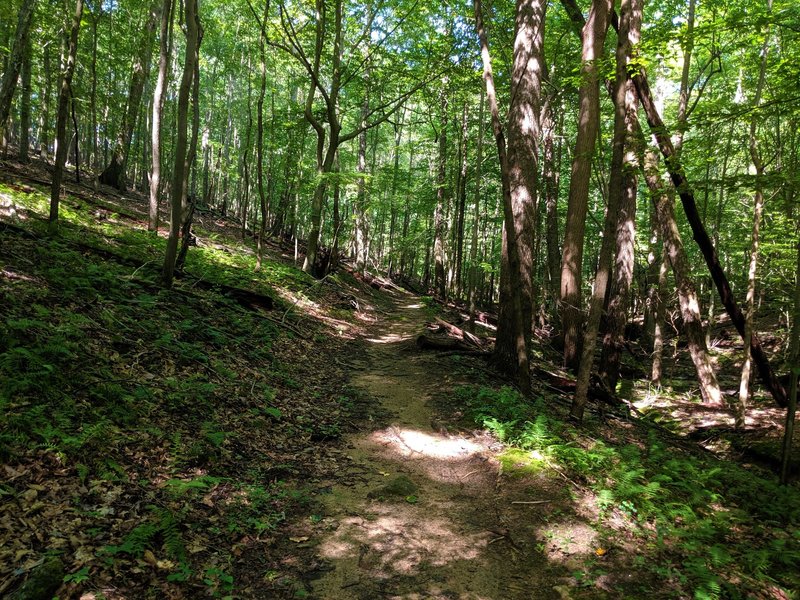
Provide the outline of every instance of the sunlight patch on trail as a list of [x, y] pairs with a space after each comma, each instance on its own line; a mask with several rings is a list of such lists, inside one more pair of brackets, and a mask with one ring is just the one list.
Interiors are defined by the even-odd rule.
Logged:
[[448, 438], [415, 430], [391, 427], [384, 430], [376, 431], [371, 435], [371, 439], [385, 446], [389, 446], [398, 454], [405, 457], [411, 457], [460, 460], [482, 452], [484, 448], [480, 445], [460, 437], [454, 438]]
[[489, 540], [489, 533], [468, 533], [458, 530], [450, 520], [420, 514], [420, 507], [392, 505], [374, 505], [375, 514], [369, 518], [352, 516], [342, 520], [336, 534], [320, 546], [322, 556], [331, 559], [358, 558], [358, 566], [371, 572], [372, 576], [392, 576], [398, 573], [411, 574], [423, 564], [430, 566], [443, 566], [456, 561], [478, 561]]

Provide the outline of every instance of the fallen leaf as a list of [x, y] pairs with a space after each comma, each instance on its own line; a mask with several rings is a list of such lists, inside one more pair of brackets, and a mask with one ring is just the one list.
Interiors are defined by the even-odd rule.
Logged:
[[305, 542], [309, 540], [309, 536], [302, 536], [298, 537], [289, 537], [289, 540], [296, 543], [300, 543]]
[[152, 566], [157, 566], [159, 562], [151, 550], [148, 549], [143, 552], [143, 560], [147, 563]]

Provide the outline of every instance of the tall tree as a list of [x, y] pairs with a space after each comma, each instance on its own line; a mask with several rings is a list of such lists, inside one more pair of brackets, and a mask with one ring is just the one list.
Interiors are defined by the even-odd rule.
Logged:
[[22, 68], [29, 42], [28, 38], [37, 0], [23, 0], [18, 14], [17, 25], [11, 50], [0, 84], [0, 133], [5, 127], [10, 113], [12, 101], [19, 77]]
[[562, 314], [562, 332], [564, 344], [564, 365], [577, 369], [579, 356], [579, 337], [582, 320], [582, 276], [583, 246], [588, 205], [591, 167], [599, 124], [599, 65], [610, 20], [611, 0], [593, 0], [588, 17], [582, 31], [581, 83], [579, 93], [578, 129], [570, 180], [566, 223], [562, 254], [560, 303]]
[[49, 216], [49, 228], [51, 233], [57, 232], [60, 195], [64, 168], [68, 151], [67, 127], [68, 111], [72, 80], [75, 70], [77, 57], [79, 32], [83, 10], [83, 0], [77, 0], [71, 25], [64, 68], [61, 79], [57, 109], [56, 146], [56, 156], [52, 180]]
[[190, 166], [189, 159], [189, 103], [199, 51], [200, 30], [197, 0], [185, 0], [185, 29], [186, 45], [183, 72], [178, 93], [177, 116], [177, 126], [171, 194], [171, 214], [169, 234], [162, 273], [162, 285], [166, 288], [171, 288], [173, 280], [181, 227], [184, 219], [185, 199], [187, 193]]
[[172, 47], [172, 24], [174, 11], [172, 0], [163, 0], [160, 13], [159, 54], [158, 70], [152, 106], [151, 137], [151, 172], [149, 186], [149, 212], [148, 229], [154, 231], [158, 229], [159, 221], [159, 205], [161, 177], [162, 125], [161, 125], [168, 75], [167, 71]]
[[[495, 363], [502, 369], [513, 376], [523, 393], [528, 393], [530, 389], [530, 375], [528, 351], [528, 341], [529, 323], [525, 321], [523, 309], [523, 284], [520, 278], [516, 276], [520, 271], [520, 261], [515, 224], [515, 214], [511, 191], [510, 167], [507, 154], [505, 137], [501, 123], [488, 40], [483, 19], [481, 0], [475, 0], [474, 4], [476, 27], [480, 43], [483, 68], [483, 76], [486, 87], [486, 95], [489, 106], [493, 132], [497, 148], [501, 175], [502, 200], [504, 228], [502, 249], [504, 265], [508, 273], [508, 288], [503, 325], [505, 339], [511, 339], [510, 347], [496, 343], [494, 354]], [[500, 331], [498, 326], [498, 341], [500, 338]]]
[[148, 8], [137, 51], [134, 57], [127, 99], [127, 106], [123, 116], [110, 162], [99, 177], [100, 182], [124, 191], [127, 185], [126, 176], [128, 159], [131, 147], [131, 142], [136, 125], [145, 84], [149, 75], [156, 24], [159, 20], [159, 16], [162, 0], [152, 0], [152, 4]]

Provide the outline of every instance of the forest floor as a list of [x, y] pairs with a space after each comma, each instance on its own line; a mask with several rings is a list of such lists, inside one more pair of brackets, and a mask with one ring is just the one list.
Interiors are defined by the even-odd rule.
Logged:
[[[795, 486], [779, 487], [761, 464], [743, 464], [728, 449], [715, 454], [671, 430], [680, 417], [663, 420], [676, 405], [659, 396], [664, 408], [640, 418], [594, 404], [582, 429], [567, 422], [569, 396], [536, 377], [532, 398], [521, 398], [479, 357], [419, 350], [413, 340], [437, 314], [454, 322], [459, 316], [387, 282], [379, 292], [345, 270], [318, 282], [297, 269], [293, 247], [270, 239], [263, 268], [256, 272], [252, 241], [241, 242], [237, 224], [212, 213], [199, 213], [185, 273], [168, 292], [157, 286], [165, 232], [147, 233], [145, 198], [68, 182], [59, 237], [46, 235], [48, 167], [9, 165], [0, 170], [0, 450], [0, 594], [15, 598], [132, 598], [507, 599], [787, 597], [800, 586], [800, 494]], [[537, 367], [556, 372], [543, 348], [536, 353]], [[693, 414], [690, 384], [686, 383], [684, 411]]]

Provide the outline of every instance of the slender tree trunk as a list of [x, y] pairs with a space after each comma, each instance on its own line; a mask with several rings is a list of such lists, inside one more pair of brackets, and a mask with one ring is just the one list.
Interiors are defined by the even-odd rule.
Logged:
[[31, 74], [32, 70], [31, 51], [31, 42], [29, 38], [26, 38], [23, 60], [21, 71], [21, 86], [19, 104], [20, 132], [18, 153], [20, 162], [25, 163], [29, 162], [30, 137], [31, 119]]
[[[545, 188], [546, 232], [546, 243], [548, 286], [550, 310], [554, 316], [557, 311], [557, 305], [560, 289], [560, 270], [561, 254], [559, 248], [559, 228], [557, 207], [560, 185], [560, 151], [556, 152], [555, 138], [556, 134], [556, 125], [550, 102], [545, 111], [544, 121], [543, 160], [543, 176]], [[559, 119], [559, 139], [563, 124], [563, 114]]]
[[[497, 147], [501, 174], [502, 201], [505, 230], [503, 236], [503, 261], [507, 263], [509, 274], [520, 274], [520, 259], [515, 232], [515, 219], [512, 198], [505, 138], [501, 124], [487, 37], [483, 22], [481, 0], [474, 0], [476, 27], [480, 42], [483, 67], [483, 76], [486, 86], [486, 94], [490, 110], [493, 132]], [[504, 325], [511, 330], [503, 335], [513, 340], [513, 354], [508, 354], [508, 348], [495, 343], [494, 361], [500, 369], [514, 376], [523, 394], [527, 395], [530, 390], [530, 374], [527, 341], [529, 326], [523, 316], [523, 294], [522, 283], [517, 276], [510, 277], [510, 293], [507, 299], [508, 305]], [[498, 329], [498, 341], [501, 333]]]
[[153, 43], [155, 36], [155, 27], [158, 20], [160, 0], [154, 0], [149, 8], [137, 51], [134, 60], [129, 88], [127, 107], [120, 125], [111, 161], [98, 178], [101, 183], [114, 187], [120, 190], [125, 190], [127, 185], [126, 176], [127, 166], [133, 133], [135, 129], [144, 88], [149, 75]]
[[[357, 161], [356, 168], [358, 175], [356, 199], [354, 207], [355, 219], [354, 234], [356, 267], [359, 272], [364, 273], [368, 260], [368, 212], [367, 171], [366, 159], [367, 149], [367, 132], [365, 128], [357, 138]], [[369, 94], [368, 89], [364, 96], [361, 107], [360, 126], [365, 127], [369, 112]], [[364, 76], [369, 79], [369, 68]]]
[[161, 156], [162, 130], [161, 125], [168, 74], [167, 73], [171, 53], [172, 21], [174, 12], [172, 0], [163, 0], [161, 11], [159, 42], [159, 61], [157, 79], [154, 91], [152, 114], [152, 129], [151, 134], [152, 156], [151, 172], [149, 188], [149, 211], [148, 230], [157, 231], [159, 224], [159, 206], [161, 175]]
[[655, 303], [654, 309], [654, 321], [653, 344], [651, 375], [651, 383], [659, 388], [662, 384], [663, 370], [664, 330], [666, 322], [666, 304], [668, 260], [666, 247], [661, 250], [661, 256], [657, 263], [658, 267], [657, 288], [653, 299]]
[[[758, 145], [757, 135], [759, 110], [765, 81], [770, 34], [768, 27], [762, 46], [757, 87], [753, 103], [755, 111], [750, 123], [749, 138], [749, 150], [752, 163], [755, 170], [755, 185], [753, 219], [748, 265], [747, 293], [745, 303], [744, 352], [739, 391], [739, 400], [736, 407], [735, 422], [736, 429], [743, 429], [745, 425], [745, 413], [750, 394], [751, 366], [751, 344], [756, 306], [755, 305], [756, 283], [760, 236], [760, 226], [764, 207], [763, 182], [765, 167]], [[772, 7], [772, 0], [766, 0], [770, 11]]]
[[471, 321], [474, 321], [477, 305], [476, 300], [478, 283], [481, 270], [477, 260], [478, 242], [478, 237], [480, 222], [481, 180], [483, 156], [484, 117], [485, 89], [481, 88], [478, 123], [478, 132], [476, 156], [473, 222], [469, 261], [470, 267], [467, 296]]
[[261, 78], [257, 109], [256, 154], [257, 167], [256, 172], [256, 177], [259, 196], [259, 203], [261, 220], [259, 234], [257, 242], [257, 256], [255, 270], [257, 271], [261, 269], [263, 257], [263, 249], [266, 235], [267, 215], [267, 200], [265, 191], [263, 171], [264, 167], [263, 156], [264, 134], [264, 124], [263, 109], [266, 90], [267, 69], [266, 64], [266, 29], [269, 12], [269, 2], [266, 2], [262, 21], [259, 46], [260, 58], [260, 72]]
[[43, 48], [43, 63], [44, 91], [42, 99], [40, 127], [40, 158], [45, 161], [49, 154], [49, 136], [50, 122], [49, 118], [51, 97], [51, 74], [50, 51], [50, 44], [45, 44]]
[[466, 102], [463, 104], [460, 140], [461, 158], [459, 176], [459, 184], [457, 190], [457, 221], [455, 259], [455, 294], [457, 298], [461, 297], [463, 283], [462, 276], [464, 241], [465, 217], [467, 194], [466, 190], [467, 186], [468, 160], [467, 142], [468, 130], [468, 106]]
[[722, 397], [706, 345], [697, 293], [689, 275], [690, 271], [689, 262], [678, 231], [672, 204], [658, 174], [657, 158], [653, 152], [647, 150], [645, 158], [645, 177], [651, 192], [651, 197], [656, 206], [662, 237], [664, 241], [664, 252], [672, 267], [676, 283], [683, 322], [683, 331], [687, 340], [691, 357], [697, 372], [701, 393], [705, 403], [715, 405], [722, 404]]
[[[680, 198], [695, 240], [703, 255], [726, 310], [738, 332], [744, 337], [745, 331], [745, 319], [734, 297], [726, 275], [720, 263], [716, 250], [711, 242], [698, 213], [693, 193], [669, 137], [669, 133], [653, 101], [645, 71], [641, 69], [633, 78], [642, 107], [646, 115], [649, 126], [658, 143], [659, 148], [665, 159], [666, 166]], [[752, 356], [757, 366], [762, 380], [768, 388], [777, 404], [784, 408], [787, 403], [787, 392], [776, 376], [757, 335], [753, 333], [750, 342]]]
[[[56, 157], [53, 174], [49, 216], [49, 228], [51, 233], [56, 233], [58, 228], [58, 219], [61, 185], [68, 149], [67, 131], [68, 107], [71, 88], [71, 83], [74, 73], [77, 59], [78, 39], [83, 9], [83, 0], [77, 0], [70, 31], [67, 54], [60, 86], [57, 114], [56, 141]], [[0, 118], [0, 123], [4, 122]]]
[[[607, 210], [605, 220], [603, 237], [588, 318], [576, 384], [576, 390], [570, 413], [571, 418], [581, 422], [587, 401], [595, 347], [607, 291], [612, 271], [612, 257], [616, 243], [619, 249], [617, 254], [629, 252], [631, 256], [625, 256], [621, 262], [617, 260], [616, 268], [624, 270], [621, 278], [628, 278], [628, 268], [632, 272], [633, 223], [635, 207], [636, 178], [629, 173], [635, 168], [633, 124], [636, 118], [636, 106], [628, 83], [627, 70], [632, 47], [638, 43], [641, 21], [641, 4], [636, 0], [622, 0], [616, 59], [616, 74], [614, 86], [614, 97], [615, 111], [612, 157]], [[625, 305], [615, 307], [618, 320], [620, 311], [623, 331], [625, 320]], [[619, 325], [615, 324], [611, 336], [614, 343]], [[616, 380], [607, 382], [611, 390], [615, 389]], [[618, 368], [617, 362], [617, 372], [611, 374], [616, 379]], [[618, 295], [622, 295], [622, 290], [618, 290]]]
[[438, 135], [437, 183], [436, 196], [436, 205], [434, 215], [434, 287], [439, 298], [444, 301], [447, 297], [446, 290], [446, 279], [444, 263], [445, 257], [444, 247], [446, 232], [445, 206], [447, 202], [446, 185], [447, 135], [448, 105], [447, 92], [448, 82], [444, 78], [440, 95], [440, 127]]
[[186, 0], [185, 7], [186, 29], [186, 49], [183, 73], [178, 94], [176, 143], [175, 144], [173, 176], [171, 194], [171, 217], [169, 235], [162, 274], [162, 284], [166, 289], [172, 286], [184, 205], [188, 182], [189, 168], [188, 144], [189, 104], [199, 44], [199, 34], [197, 10], [197, 0]]
[[578, 118], [579, 125], [571, 173], [565, 233], [562, 255], [560, 304], [562, 312], [562, 333], [564, 340], [564, 365], [577, 369], [579, 356], [579, 338], [582, 320], [582, 305], [581, 294], [583, 247], [588, 201], [592, 159], [599, 129], [599, 86], [598, 63], [602, 55], [612, 6], [610, 0], [593, 0], [582, 34], [582, 81], [579, 93], [580, 108]]
[[91, 84], [90, 97], [91, 156], [91, 160], [87, 161], [90, 168], [97, 169], [99, 164], [98, 147], [97, 95], [97, 61], [98, 39], [98, 26], [100, 18], [102, 14], [102, 2], [97, 2], [92, 11], [92, 55], [90, 69]]
[[[789, 394], [782, 451], [782, 460], [780, 478], [782, 484], [787, 484], [789, 477], [789, 468], [791, 463], [792, 443], [796, 413], [798, 390], [798, 377], [800, 373], [800, 240], [797, 244], [797, 260], [795, 278], [795, 288], [793, 298], [793, 316], [789, 347], [789, 365], [791, 365]], [[796, 233], [800, 228], [796, 228]]]
[[18, 16], [14, 40], [0, 86], [0, 134], [4, 129], [10, 113], [12, 101], [29, 42], [28, 38], [37, 0], [23, 0]]

